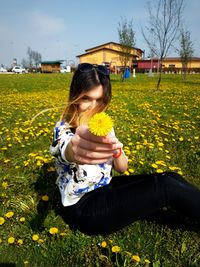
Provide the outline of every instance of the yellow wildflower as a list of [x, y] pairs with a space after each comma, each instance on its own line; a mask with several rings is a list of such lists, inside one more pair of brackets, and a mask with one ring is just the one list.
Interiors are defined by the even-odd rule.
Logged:
[[22, 245], [23, 244], [23, 240], [22, 239], [18, 239], [17, 242], [18, 245]]
[[44, 243], [44, 240], [40, 238], [39, 240], [38, 238], [38, 243], [40, 244]]
[[43, 201], [47, 202], [49, 200], [49, 196], [47, 195], [43, 195], [42, 198]]
[[13, 217], [14, 213], [15, 212], [9, 211], [11, 212], [7, 212], [5, 215], [6, 218], [10, 218]]
[[25, 217], [21, 217], [19, 220], [20, 222], [24, 222], [25, 221]]
[[37, 241], [39, 238], [40, 237], [36, 234], [35, 233], [32, 237], [33, 242], [34, 241]]
[[9, 237], [8, 239], [8, 243], [11, 244], [13, 244], [15, 242], [15, 238], [13, 237]]
[[130, 168], [129, 170], [128, 168], [129, 173], [134, 173], [134, 169]]
[[9, 163], [10, 161], [10, 159], [6, 159], [5, 158], [4, 163]]
[[97, 136], [104, 136], [108, 135], [111, 131], [113, 126], [113, 122], [111, 118], [105, 112], [101, 112], [94, 115], [90, 120], [88, 124], [89, 129], [91, 133]]
[[67, 235], [68, 234], [63, 232], [59, 234], [61, 235], [59, 236], [63, 237]]
[[53, 227], [49, 229], [49, 233], [53, 235], [57, 234], [58, 233], [58, 229], [55, 227]]
[[158, 166], [157, 164], [153, 163], [151, 166], [156, 169]]
[[140, 257], [137, 255], [133, 255], [132, 258], [134, 261], [139, 262], [140, 262]]
[[8, 186], [8, 182], [2, 182], [2, 187], [6, 189]]
[[120, 252], [120, 247], [118, 246], [113, 246], [111, 250], [112, 250], [113, 253], [117, 253]]
[[3, 225], [5, 223], [5, 219], [2, 217], [0, 217], [0, 225]]
[[106, 241], [102, 241], [101, 246], [101, 247], [105, 248], [107, 245]]
[[158, 146], [161, 147], [165, 146], [164, 145], [162, 142], [158, 142]]
[[47, 171], [48, 172], [54, 172], [55, 171], [55, 167], [52, 167], [52, 166], [48, 168]]

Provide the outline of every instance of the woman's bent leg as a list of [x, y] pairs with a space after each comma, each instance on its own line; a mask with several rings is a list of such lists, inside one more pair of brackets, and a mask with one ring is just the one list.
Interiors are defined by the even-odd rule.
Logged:
[[67, 216], [70, 216], [75, 226], [82, 231], [90, 234], [109, 233], [119, 229], [139, 219], [146, 217], [165, 206], [169, 205], [176, 210], [183, 212], [187, 215], [199, 220], [200, 212], [200, 191], [184, 180], [180, 175], [172, 173], [165, 173], [161, 174], [155, 174], [131, 176], [124, 176], [114, 177], [110, 185], [93, 191], [85, 195], [76, 205], [66, 208]]

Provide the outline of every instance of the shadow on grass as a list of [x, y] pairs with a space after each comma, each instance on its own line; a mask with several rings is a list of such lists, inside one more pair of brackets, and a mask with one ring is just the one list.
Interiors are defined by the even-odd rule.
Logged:
[[[57, 175], [55, 171], [49, 171], [49, 170], [52, 166], [53, 165], [45, 164], [41, 169], [38, 175], [38, 179], [37, 180], [34, 184], [34, 188], [38, 195], [40, 199], [37, 206], [37, 215], [31, 220], [30, 225], [33, 230], [38, 230], [40, 231], [44, 229], [44, 222], [49, 212], [53, 210], [54, 211], [56, 216], [58, 215], [62, 217], [63, 213], [63, 209], [64, 209], [61, 203], [60, 197], [60, 193], [57, 185], [56, 184]], [[49, 200], [47, 201], [42, 200], [42, 196], [45, 196], [46, 194], [49, 198]], [[69, 223], [68, 222], [65, 217], [65, 223]]]

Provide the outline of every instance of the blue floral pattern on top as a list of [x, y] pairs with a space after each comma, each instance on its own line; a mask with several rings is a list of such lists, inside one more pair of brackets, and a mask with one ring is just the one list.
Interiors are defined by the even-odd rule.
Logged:
[[57, 182], [61, 195], [61, 198], [63, 206], [69, 206], [74, 204], [78, 202], [82, 196], [91, 191], [101, 187], [109, 184], [111, 180], [112, 158], [105, 163], [101, 164], [91, 165], [84, 164], [82, 165], [67, 161], [65, 157], [65, 150], [69, 142], [74, 135], [71, 130], [68, 123], [66, 123], [59, 121], [56, 125], [54, 129], [54, 135], [52, 145], [50, 146], [50, 150], [51, 154], [55, 156], [55, 164], [58, 175]]

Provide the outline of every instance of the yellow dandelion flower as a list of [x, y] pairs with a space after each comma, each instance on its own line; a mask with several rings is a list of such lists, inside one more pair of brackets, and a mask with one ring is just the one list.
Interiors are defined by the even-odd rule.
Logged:
[[59, 236], [63, 237], [67, 235], [68, 234], [63, 232], [59, 234], [61, 235]]
[[43, 195], [42, 198], [43, 201], [47, 202], [49, 200], [49, 196], [47, 195]]
[[0, 217], [0, 225], [3, 225], [5, 223], [5, 219], [2, 217]]
[[89, 129], [91, 133], [97, 136], [104, 136], [108, 135], [111, 131], [113, 126], [113, 122], [111, 118], [105, 112], [101, 112], [94, 115], [90, 120], [88, 124]]
[[55, 171], [55, 167], [52, 167], [52, 166], [48, 168], [47, 171], [48, 172], [54, 172]]
[[180, 170], [180, 168], [175, 166], [169, 166], [169, 169], [172, 171]]
[[151, 166], [156, 169], [158, 166], [157, 164], [153, 163]]
[[139, 262], [140, 262], [140, 257], [137, 255], [133, 255], [132, 258], [134, 261]]
[[6, 189], [8, 186], [8, 182], [2, 182], [2, 187]]
[[134, 169], [130, 168], [129, 170], [128, 168], [129, 173], [134, 173]]
[[5, 158], [4, 163], [9, 163], [10, 161], [10, 159], [6, 159]]
[[102, 241], [101, 246], [101, 247], [105, 248], [107, 245], [106, 241]]
[[7, 212], [5, 215], [6, 218], [10, 218], [13, 217], [14, 213], [15, 212], [9, 211], [11, 212]]
[[179, 140], [180, 141], [182, 142], [184, 139], [183, 137], [180, 137]]
[[146, 260], [145, 258], [144, 263], [150, 264], [148, 263], [152, 263], [147, 259]]
[[118, 246], [113, 246], [111, 250], [112, 250], [113, 253], [117, 253], [120, 252], [120, 247]]
[[39, 239], [39, 235], [35, 234], [32, 236], [32, 240], [35, 241], [37, 241]]
[[58, 229], [55, 227], [53, 227], [49, 229], [49, 233], [52, 235], [54, 235], [58, 233]]
[[163, 170], [161, 169], [157, 169], [156, 172], [159, 173], [163, 173]]
[[22, 245], [23, 244], [23, 240], [22, 239], [18, 239], [17, 242], [18, 245]]
[[163, 147], [165, 145], [161, 142], [159, 142], [158, 145], [159, 147]]
[[38, 167], [41, 167], [43, 164], [39, 159], [36, 164]]
[[157, 160], [155, 163], [158, 165], [166, 166], [165, 162], [161, 160]]
[[13, 237], [9, 237], [8, 239], [8, 243], [11, 244], [13, 244], [15, 242], [15, 238]]
[[21, 217], [19, 220], [20, 222], [24, 222], [25, 221], [25, 217]]

